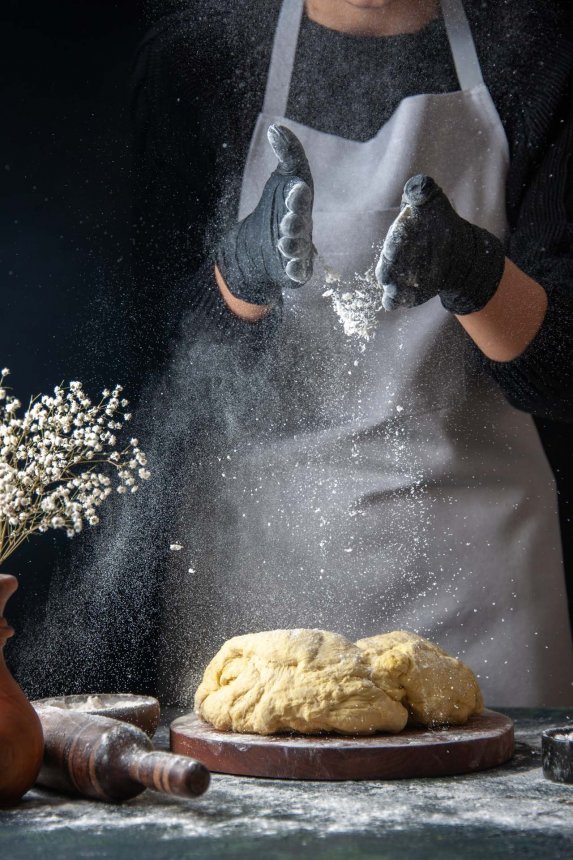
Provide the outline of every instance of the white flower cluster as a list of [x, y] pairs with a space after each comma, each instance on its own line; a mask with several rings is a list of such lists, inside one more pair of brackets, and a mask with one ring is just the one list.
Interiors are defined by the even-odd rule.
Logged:
[[64, 529], [70, 538], [79, 533], [85, 524], [94, 525], [100, 522], [96, 510], [113, 491], [112, 474], [116, 476], [117, 493], [137, 492], [139, 479], [146, 480], [151, 476], [146, 468], [147, 460], [135, 437], [124, 448], [117, 449], [117, 434], [131, 418], [131, 414], [125, 411], [129, 401], [121, 397], [122, 388], [118, 385], [112, 390], [104, 389], [100, 403], [93, 404], [84, 392], [80, 382], [70, 382], [69, 387], [56, 386], [53, 395], [34, 398], [21, 418], [15, 417], [22, 404], [9, 394], [4, 382], [10, 371], [6, 367], [0, 373], [0, 565], [32, 532], [46, 532], [49, 528]]

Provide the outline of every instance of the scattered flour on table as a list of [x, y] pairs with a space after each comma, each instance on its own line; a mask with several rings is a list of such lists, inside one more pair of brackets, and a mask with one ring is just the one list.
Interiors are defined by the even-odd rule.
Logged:
[[[506, 774], [500, 780], [501, 769], [472, 776], [439, 779], [356, 783], [327, 783], [263, 780], [214, 775], [211, 788], [201, 799], [187, 802], [149, 792], [119, 807], [95, 802], [63, 800], [36, 790], [30, 793], [26, 803], [9, 815], [14, 822], [42, 832], [73, 829], [100, 833], [116, 830], [144, 830], [166, 841], [180, 837], [236, 838], [285, 835], [298, 832], [323, 836], [356, 833], [366, 836], [379, 834], [381, 829], [396, 831], [430, 825], [447, 827], [482, 826], [504, 830], [571, 835], [573, 831], [570, 806], [556, 803], [564, 788], [544, 781], [539, 767], [527, 772]], [[2, 826], [9, 818], [4, 812]]]

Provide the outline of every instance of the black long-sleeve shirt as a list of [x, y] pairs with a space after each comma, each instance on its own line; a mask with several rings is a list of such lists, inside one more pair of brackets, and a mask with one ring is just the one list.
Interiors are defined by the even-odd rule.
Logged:
[[[178, 320], [189, 310], [216, 334], [232, 326], [239, 340], [260, 339], [266, 327], [232, 321], [217, 295], [210, 266], [199, 263], [211, 259], [216, 239], [236, 218], [243, 166], [257, 115], [261, 108], [280, 0], [268, 0], [263, 7], [254, 0], [204, 0], [188, 3], [160, 19], [141, 46], [136, 62], [133, 103], [136, 192], [135, 244], [137, 303], [142, 310], [137, 321], [137, 338], [149, 360], [158, 361]], [[549, 297], [548, 311], [539, 333], [521, 356], [504, 364], [482, 358], [483, 367], [494, 377], [512, 404], [536, 415], [573, 421], [573, 169], [568, 165], [573, 144], [572, 76], [573, 72], [573, 40], [558, 3], [529, 0], [465, 0], [484, 76], [508, 137], [511, 158], [506, 197], [510, 234], [507, 255], [546, 289]], [[365, 140], [373, 136], [407, 95], [453, 91], [459, 88], [442, 19], [438, 17], [418, 33], [379, 38], [353, 36], [332, 31], [303, 17], [287, 108], [287, 118], [350, 139]]]

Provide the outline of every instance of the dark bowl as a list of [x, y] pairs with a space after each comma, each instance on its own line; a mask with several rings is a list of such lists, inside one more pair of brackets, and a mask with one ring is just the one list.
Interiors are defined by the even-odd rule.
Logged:
[[149, 737], [153, 737], [160, 721], [160, 705], [157, 699], [147, 696], [127, 693], [105, 694], [82, 694], [45, 698], [31, 702], [36, 708], [44, 705], [106, 717], [126, 722], [136, 726], [144, 731]]

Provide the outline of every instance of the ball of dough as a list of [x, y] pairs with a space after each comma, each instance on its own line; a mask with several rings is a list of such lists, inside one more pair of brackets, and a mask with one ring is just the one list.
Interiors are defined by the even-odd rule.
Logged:
[[412, 722], [424, 725], [449, 724], [460, 725], [466, 723], [470, 716], [483, 710], [483, 701], [480, 689], [474, 674], [464, 663], [450, 656], [435, 644], [413, 633], [402, 631], [396, 631], [359, 640], [357, 644], [372, 667], [374, 682], [384, 690], [394, 699], [408, 708]]
[[195, 707], [198, 714], [218, 729], [267, 735], [284, 731], [294, 731], [303, 733], [336, 732], [347, 734], [371, 734], [378, 731], [399, 732], [406, 725], [408, 713], [401, 703], [389, 696], [372, 681], [372, 671], [359, 648], [338, 634], [314, 629], [268, 631], [234, 637], [226, 642], [208, 665], [195, 697]]

